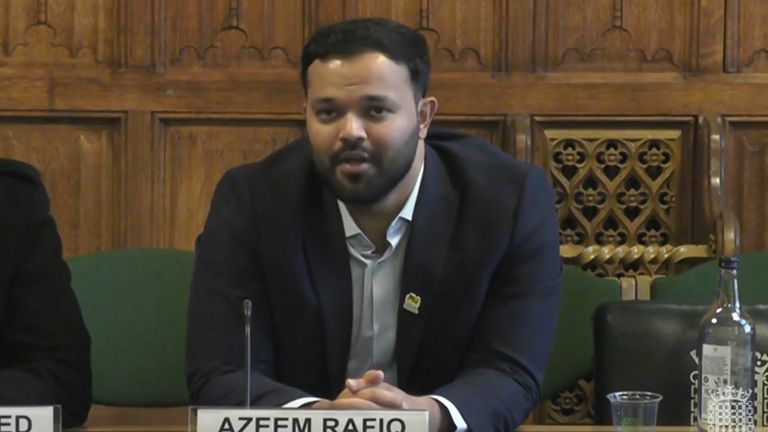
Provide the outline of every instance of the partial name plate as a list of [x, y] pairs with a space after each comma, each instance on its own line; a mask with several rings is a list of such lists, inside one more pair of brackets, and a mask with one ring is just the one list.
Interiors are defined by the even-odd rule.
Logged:
[[190, 432], [428, 432], [428, 415], [426, 411], [412, 410], [375, 410], [365, 411], [343, 410], [281, 409], [208, 408], [197, 407], [195, 416], [190, 417]]
[[57, 432], [61, 432], [61, 408], [58, 404], [51, 406], [0, 406], [0, 432], [48, 432], [52, 431]]

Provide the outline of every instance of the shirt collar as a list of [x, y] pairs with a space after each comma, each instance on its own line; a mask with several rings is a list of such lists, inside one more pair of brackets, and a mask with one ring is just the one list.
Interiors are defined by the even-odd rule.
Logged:
[[[423, 161], [415, 184], [408, 198], [400, 212], [394, 219], [390, 225], [388, 232], [392, 230], [393, 226], [402, 219], [409, 222], [412, 221], [416, 201], [422, 180], [424, 169], [424, 163]], [[364, 235], [351, 216], [346, 206], [342, 201], [337, 199], [337, 203], [341, 214], [345, 236], [348, 239], [359, 234]]]

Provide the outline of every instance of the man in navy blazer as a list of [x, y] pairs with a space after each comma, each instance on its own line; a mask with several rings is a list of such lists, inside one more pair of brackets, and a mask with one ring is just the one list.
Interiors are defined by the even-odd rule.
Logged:
[[187, 368], [192, 404], [239, 405], [245, 400], [243, 300], [252, 301], [252, 405], [353, 409], [404, 408], [428, 410], [431, 430], [510, 431], [523, 422], [537, 401], [555, 330], [561, 272], [553, 190], [541, 169], [519, 162], [477, 138], [429, 127], [438, 102], [425, 94], [430, 70], [426, 40], [417, 32], [385, 19], [358, 19], [319, 29], [302, 53], [302, 81], [305, 90], [307, 135], [260, 161], [229, 170], [217, 186], [203, 232], [198, 237], [189, 311]]
[[0, 159], [0, 405], [62, 405], [62, 426], [67, 427], [81, 424], [85, 421], [91, 405], [90, 336], [85, 326], [77, 300], [70, 284], [70, 271], [62, 257], [62, 246], [55, 222], [50, 213], [49, 199], [37, 169], [17, 160]]

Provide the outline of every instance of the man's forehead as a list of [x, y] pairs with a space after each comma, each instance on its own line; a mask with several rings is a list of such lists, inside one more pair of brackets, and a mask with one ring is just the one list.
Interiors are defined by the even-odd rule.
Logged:
[[[361, 102], [370, 103], [397, 103], [391, 96], [384, 94], [376, 94], [370, 93], [368, 94], [363, 94], [357, 97], [356, 99]], [[336, 104], [340, 99], [331, 95], [322, 95], [311, 99], [311, 103], [314, 105], [331, 105]]]
[[348, 57], [337, 57], [315, 60], [308, 68], [308, 87], [310, 91], [315, 87], [346, 87], [362, 85], [376, 85], [384, 87], [399, 87], [403, 85], [411, 87], [409, 71], [406, 67], [393, 61], [381, 53], [375, 52], [370, 52]]

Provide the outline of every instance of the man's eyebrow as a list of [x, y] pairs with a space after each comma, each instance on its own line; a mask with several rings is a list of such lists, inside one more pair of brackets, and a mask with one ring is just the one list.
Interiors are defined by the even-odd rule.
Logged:
[[386, 96], [378, 95], [367, 95], [362, 98], [367, 102], [382, 103], [394, 103], [393, 99], [390, 98]]
[[311, 101], [310, 105], [313, 106], [318, 106], [331, 105], [335, 104], [335, 99], [330, 97], [321, 97], [323, 98], [316, 99]]

